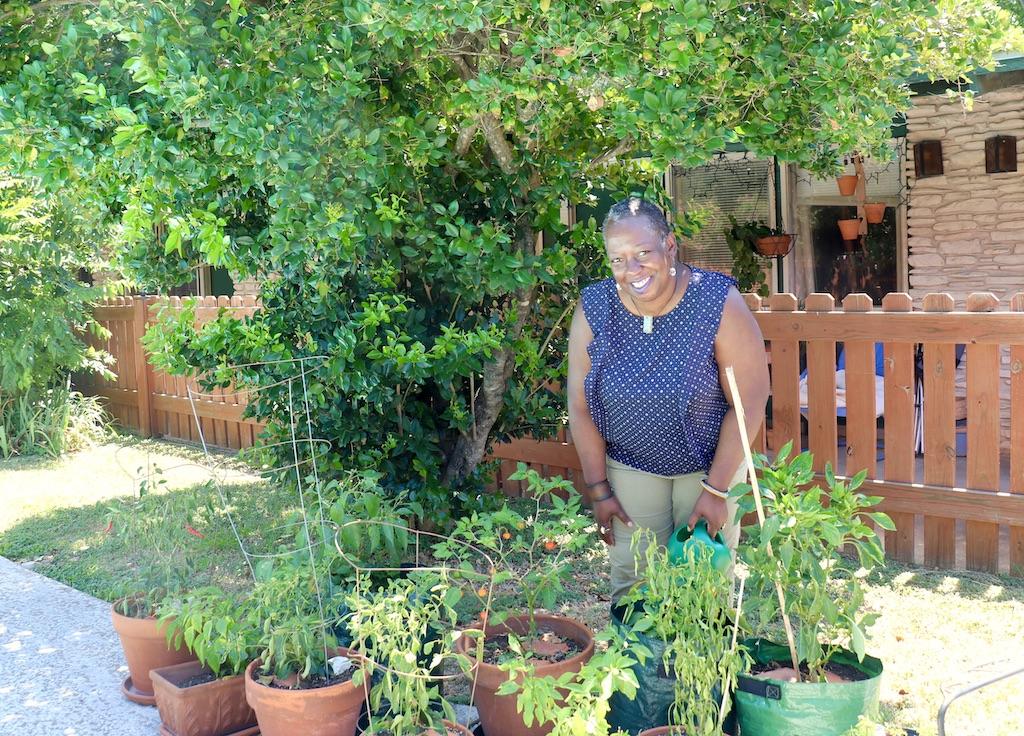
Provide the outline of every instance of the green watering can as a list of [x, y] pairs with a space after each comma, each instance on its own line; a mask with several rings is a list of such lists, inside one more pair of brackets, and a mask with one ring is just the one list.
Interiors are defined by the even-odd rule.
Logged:
[[702, 519], [695, 526], [692, 533], [685, 523], [673, 532], [667, 544], [667, 551], [669, 559], [672, 564], [686, 564], [696, 551], [691, 549], [696, 546], [707, 547], [710, 551], [710, 560], [712, 565], [723, 573], [727, 571], [732, 562], [732, 556], [723, 536], [720, 531], [713, 539], [709, 534], [706, 521]]

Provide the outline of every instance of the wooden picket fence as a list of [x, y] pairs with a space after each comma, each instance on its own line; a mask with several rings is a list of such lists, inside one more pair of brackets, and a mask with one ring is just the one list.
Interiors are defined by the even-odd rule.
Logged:
[[[891, 515], [898, 529], [882, 534], [887, 554], [902, 561], [944, 568], [981, 570], [1024, 575], [1024, 293], [1002, 306], [992, 294], [972, 294], [960, 312], [949, 294], [928, 294], [916, 311], [908, 294], [887, 294], [879, 311], [863, 293], [848, 296], [838, 311], [830, 294], [811, 294], [800, 312], [795, 296], [783, 293], [764, 300], [750, 294], [746, 298], [764, 334], [771, 361], [772, 393], [767, 419], [756, 441], [759, 450], [777, 450], [787, 441], [814, 454], [819, 472], [828, 464], [848, 477], [865, 468], [868, 473], [867, 491], [884, 499], [880, 507]], [[144, 434], [198, 441], [184, 379], [163, 375], [150, 367], [137, 340], [156, 309], [152, 299], [122, 299], [98, 308], [95, 315], [113, 334], [106, 347], [116, 358], [117, 382], [93, 384], [91, 392], [106, 396], [119, 422]], [[500, 462], [495, 485], [509, 495], [520, 495], [521, 483], [508, 479], [520, 460], [548, 475], [562, 475], [582, 486], [579, 462], [568, 431], [563, 428], [552, 441], [521, 439], [495, 446], [492, 457]], [[197, 412], [208, 443], [233, 449], [254, 444], [260, 425], [242, 418], [243, 402], [229, 395], [200, 402]], [[255, 301], [202, 299], [196, 312], [199, 320], [210, 319], [224, 306], [241, 316], [253, 313]], [[837, 402], [837, 345], [845, 354], [845, 404]], [[875, 343], [884, 345], [883, 377], [876, 378]], [[965, 360], [966, 386], [957, 387], [955, 366]], [[958, 390], [966, 410], [958, 422]], [[883, 401], [876, 412], [876, 385]], [[965, 458], [957, 454], [966, 443]]]
[[[181, 309], [181, 298], [158, 299], [153, 297], [118, 297], [96, 307], [95, 319], [111, 333], [107, 342], [91, 338], [95, 347], [107, 350], [115, 360], [112, 369], [117, 377], [115, 381], [104, 381], [92, 376], [83, 377], [79, 383], [84, 393], [105, 397], [111, 414], [120, 425], [147, 437], [158, 436], [200, 443], [199, 426], [208, 445], [229, 449], [241, 449], [253, 446], [263, 426], [243, 417], [245, 398], [229, 389], [218, 390], [195, 401], [195, 415], [187, 391], [202, 392], [195, 380], [166, 374], [153, 368], [147, 359], [140, 338], [162, 308]], [[237, 317], [249, 316], [258, 308], [254, 297], [199, 297], [196, 302], [196, 321], [201, 324], [216, 317], [220, 309], [227, 309]]]

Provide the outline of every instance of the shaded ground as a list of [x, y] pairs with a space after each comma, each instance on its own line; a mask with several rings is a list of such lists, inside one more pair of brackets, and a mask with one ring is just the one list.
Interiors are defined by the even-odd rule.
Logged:
[[[156, 484], [170, 527], [184, 544], [194, 544], [200, 558], [196, 580], [244, 585], [247, 572], [227, 521], [221, 497], [208, 485], [203, 471], [174, 466], [200, 459], [196, 451], [162, 442], [130, 442], [127, 451], [109, 445], [60, 461], [0, 461], [0, 553], [33, 566], [35, 570], [109, 600], [137, 566], [139, 552], [126, 548], [116, 533], [104, 532], [111, 517], [110, 508], [131, 509], [140, 480], [153, 476], [138, 472], [147, 457], [163, 467], [167, 484]], [[935, 715], [945, 696], [959, 687], [1024, 663], [1024, 580], [973, 573], [950, 573], [891, 564], [868, 579], [867, 603], [883, 615], [870, 634], [869, 651], [882, 659], [886, 667], [882, 688], [883, 720], [891, 734], [910, 726], [926, 736], [936, 734]], [[235, 473], [224, 487], [246, 543], [266, 551], [288, 537], [291, 500], [254, 477]], [[1024, 734], [1024, 676], [973, 694], [953, 707], [947, 723], [949, 736]], [[606, 552], [596, 541], [575, 564], [566, 602], [560, 608], [600, 630], [608, 620]], [[185, 522], [204, 536], [196, 538], [184, 529]], [[465, 689], [452, 683], [454, 694]], [[129, 469], [127, 476], [114, 460]]]

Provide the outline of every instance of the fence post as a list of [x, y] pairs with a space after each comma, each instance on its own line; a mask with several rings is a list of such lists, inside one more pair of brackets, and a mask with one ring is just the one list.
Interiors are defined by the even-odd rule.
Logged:
[[141, 436], [147, 438], [153, 436], [152, 403], [150, 380], [151, 373], [146, 353], [141, 340], [146, 330], [148, 317], [148, 304], [145, 296], [136, 296], [133, 300], [133, 338], [131, 348], [134, 352], [135, 373], [137, 392], [137, 405], [139, 420], [139, 429]]

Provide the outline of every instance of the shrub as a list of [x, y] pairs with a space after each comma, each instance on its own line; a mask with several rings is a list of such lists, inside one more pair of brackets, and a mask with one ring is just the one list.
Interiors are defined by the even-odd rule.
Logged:
[[109, 421], [99, 398], [86, 396], [64, 388], [51, 388], [5, 397], [0, 394], [0, 457], [41, 455], [55, 457], [89, 447], [103, 440], [109, 433]]

